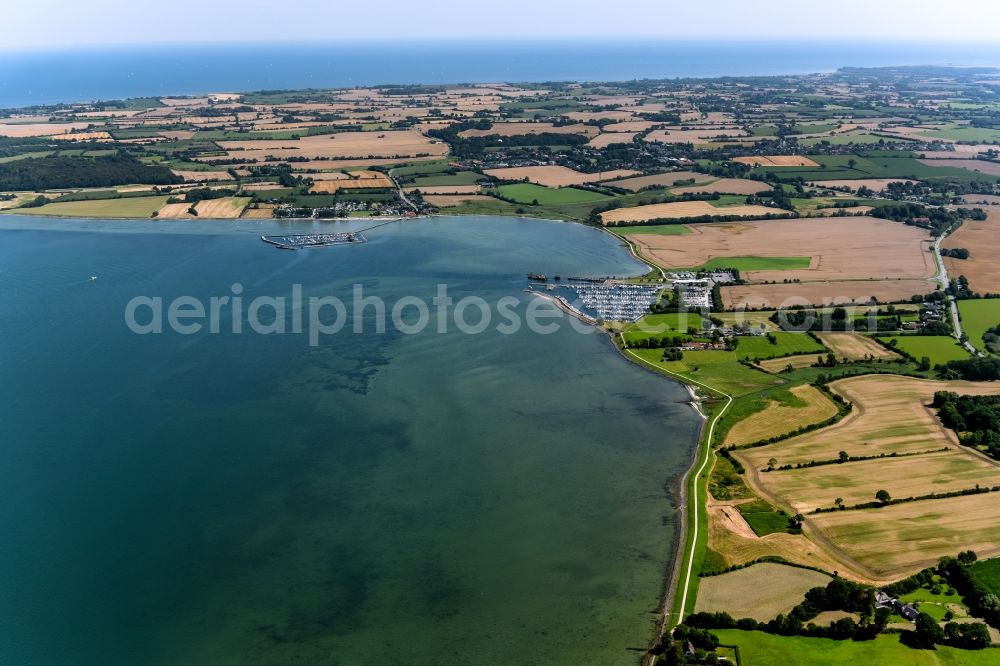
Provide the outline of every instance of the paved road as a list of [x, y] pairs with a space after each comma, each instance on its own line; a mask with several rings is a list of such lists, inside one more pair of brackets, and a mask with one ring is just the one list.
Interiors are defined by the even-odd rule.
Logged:
[[400, 197], [403, 202], [416, 212], [420, 212], [418, 206], [408, 199], [402, 187], [390, 173], [389, 175], [390, 179], [396, 187], [397, 190]]
[[[947, 289], [949, 282], [946, 266], [940, 253], [940, 246], [941, 242], [951, 230], [950, 228], [936, 239], [933, 246], [935, 258], [938, 265], [938, 272], [935, 278], [940, 284], [942, 289]], [[963, 332], [957, 304], [953, 296], [947, 296], [955, 338], [961, 340]], [[963, 343], [966, 349], [975, 356], [979, 354], [978, 350], [968, 341]]]

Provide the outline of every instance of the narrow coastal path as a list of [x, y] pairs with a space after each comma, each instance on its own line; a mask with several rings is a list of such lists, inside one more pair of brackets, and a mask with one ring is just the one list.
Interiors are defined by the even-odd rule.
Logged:
[[[705, 436], [698, 446], [698, 462], [685, 476], [682, 487], [686, 493], [686, 500], [685, 522], [691, 526], [689, 531], [684, 524], [682, 531], [686, 533], [683, 542], [687, 542], [690, 534], [690, 548], [683, 554], [680, 566], [681, 577], [673, 588], [680, 591], [680, 601], [676, 624], [682, 623], [685, 615], [699, 535], [699, 514], [706, 507], [698, 487], [698, 480], [707, 468], [712, 458], [712, 443], [716, 425], [732, 404], [733, 397], [718, 389], [655, 365], [626, 348], [625, 352], [640, 363], [652, 367], [658, 371], [675, 377], [684, 383], [697, 385], [725, 398], [727, 403], [711, 419]], [[672, 612], [669, 604], [664, 604], [664, 622], [667, 623]]]

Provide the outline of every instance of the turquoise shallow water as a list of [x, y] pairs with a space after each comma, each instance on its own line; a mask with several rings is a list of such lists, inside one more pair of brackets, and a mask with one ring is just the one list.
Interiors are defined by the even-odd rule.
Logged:
[[687, 466], [700, 420], [686, 403], [686, 390], [623, 361], [600, 334], [582, 334], [563, 323], [557, 333], [401, 333], [342, 332], [311, 348], [303, 335], [220, 334], [135, 336], [124, 324], [124, 305], [135, 295], [209, 298], [244, 284], [244, 297], [288, 295], [296, 283], [308, 294], [349, 296], [355, 283], [391, 302], [407, 294], [429, 299], [443, 282], [453, 296], [516, 297], [521, 313], [533, 297], [522, 292], [526, 272], [621, 274], [643, 271], [606, 233], [567, 223], [490, 218], [437, 218], [390, 225], [371, 233], [369, 244], [299, 252], [276, 251], [255, 238], [262, 233], [313, 228], [313, 224], [82, 222], [0, 217], [0, 483], [6, 498], [0, 505], [0, 664], [368, 664], [508, 664], [635, 663], [650, 637], [677, 519], [666, 485]]

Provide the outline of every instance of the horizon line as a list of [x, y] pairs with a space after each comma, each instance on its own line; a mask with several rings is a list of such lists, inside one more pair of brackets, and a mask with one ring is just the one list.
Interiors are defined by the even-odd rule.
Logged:
[[0, 53], [62, 53], [78, 51], [161, 48], [179, 46], [225, 47], [244, 46], [290, 46], [297, 45], [320, 46], [434, 46], [438, 47], [492, 45], [533, 46], [549, 44], [581, 45], [585, 43], [614, 45], [685, 44], [705, 44], [710, 40], [712, 44], [766, 46], [777, 49], [795, 45], [907, 45], [945, 46], [968, 50], [988, 45], [1000, 49], [1000, 40], [941, 39], [924, 37], [852, 37], [838, 38], [802, 35], [775, 44], [767, 34], [755, 39], [733, 36], [703, 35], [697, 36], [614, 35], [595, 35], [510, 37], [487, 36], [481, 37], [461, 37], [449, 36], [399, 39], [395, 38], [346, 37], [333, 40], [321, 38], [157, 40], [137, 42], [87, 42], [75, 44], [0, 45]]

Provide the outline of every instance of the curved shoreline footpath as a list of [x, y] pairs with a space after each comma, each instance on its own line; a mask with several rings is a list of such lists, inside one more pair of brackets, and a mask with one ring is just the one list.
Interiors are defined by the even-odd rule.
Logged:
[[[663, 582], [654, 633], [650, 638], [649, 650], [657, 645], [664, 631], [669, 630], [683, 618], [689, 595], [695, 557], [699, 541], [708, 535], [699, 532], [699, 518], [704, 509], [698, 483], [711, 461], [711, 440], [716, 425], [728, 406], [712, 415], [712, 409], [707, 413], [701, 408], [706, 397], [698, 395], [697, 386], [732, 400], [720, 391], [668, 371], [637, 356], [615, 339], [615, 333], [600, 326], [598, 321], [575, 309], [562, 296], [525, 288], [526, 292], [544, 298], [569, 315], [604, 332], [610, 344], [623, 359], [664, 379], [671, 380], [685, 387], [690, 395], [688, 403], [702, 420], [697, 439], [692, 448], [691, 461], [681, 476], [672, 476], [667, 497], [675, 497], [679, 518], [668, 556], [668, 565], [663, 573]], [[61, 220], [129, 222], [193, 222], [192, 229], [200, 222], [230, 223], [244, 221], [239, 219], [205, 217], [186, 220], [117, 217], [84, 218], [73, 216], [31, 214], [23, 217], [35, 220]], [[331, 218], [277, 218], [253, 221], [294, 222], [346, 222], [361, 223], [372, 221], [387, 223], [439, 217], [452, 219], [455, 215], [421, 215], [413, 217]], [[620, 246], [626, 248], [632, 258], [646, 267], [648, 272], [657, 271], [663, 276], [663, 270], [653, 265], [626, 239], [603, 227], [594, 227], [614, 238]], [[503, 215], [494, 216], [527, 220], [544, 220], [594, 226], [572, 220]], [[645, 666], [652, 663], [654, 658], [647, 649], [640, 662]], [[18, 215], [17, 209], [0, 211], [0, 222], [5, 217]], [[678, 599], [682, 605], [677, 609]]]

